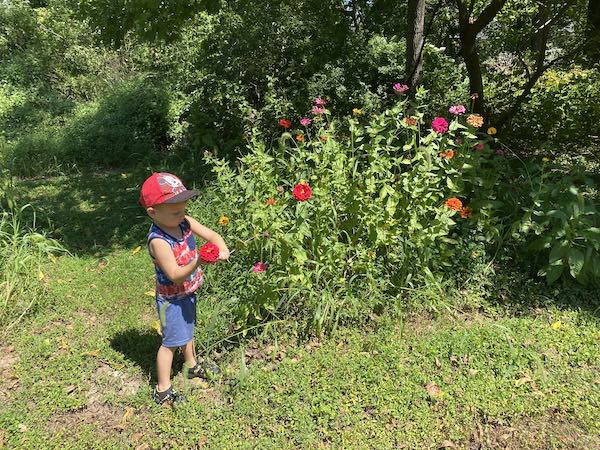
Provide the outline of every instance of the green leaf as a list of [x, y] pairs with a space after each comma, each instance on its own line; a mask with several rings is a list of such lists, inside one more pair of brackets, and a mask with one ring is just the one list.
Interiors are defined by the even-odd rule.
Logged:
[[569, 251], [569, 256], [568, 260], [571, 274], [574, 278], [577, 278], [582, 269], [584, 265], [584, 253], [578, 249], [572, 247]]
[[560, 278], [564, 269], [564, 267], [561, 262], [560, 264], [549, 265], [546, 270], [546, 279], [548, 284], [550, 285], [552, 284]]

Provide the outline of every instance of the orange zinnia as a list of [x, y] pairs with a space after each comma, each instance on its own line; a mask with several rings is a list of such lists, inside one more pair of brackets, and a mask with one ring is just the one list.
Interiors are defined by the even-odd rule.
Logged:
[[417, 124], [417, 119], [416, 119], [412, 117], [406, 117], [404, 120], [405, 124], [409, 126], [416, 126]]
[[447, 152], [443, 152], [442, 151], [441, 156], [448, 159], [452, 159], [453, 158], [455, 154], [453, 150], [448, 150]]
[[463, 206], [461, 200], [457, 198], [454, 197], [449, 199], [445, 202], [445, 206], [450, 209], [454, 211], [459, 211], [461, 210]]
[[460, 214], [461, 218], [467, 219], [471, 217], [472, 213], [472, 209], [469, 207], [464, 207], [460, 210]]
[[296, 136], [296, 140], [300, 142], [304, 142], [304, 135], [301, 134], [297, 134]]
[[323, 142], [327, 142], [328, 138], [328, 136], [327, 135], [324, 135], [320, 136], [321, 141]]
[[467, 123], [475, 128], [480, 128], [483, 124], [484, 120], [482, 116], [478, 114], [472, 114], [467, 117]]
[[273, 198], [268, 198], [270, 199], [266, 200], [265, 204], [268, 206], [272, 206], [276, 204], [278, 202]]

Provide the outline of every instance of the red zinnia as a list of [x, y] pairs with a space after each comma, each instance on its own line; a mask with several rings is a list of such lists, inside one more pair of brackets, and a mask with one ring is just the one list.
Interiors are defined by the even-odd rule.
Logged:
[[303, 182], [302, 182], [298, 184], [293, 188], [293, 195], [296, 200], [301, 201], [305, 201], [311, 198], [312, 196], [312, 191], [310, 187], [307, 183]]
[[200, 257], [202, 261], [209, 263], [213, 263], [217, 261], [219, 256], [219, 250], [218, 246], [209, 242], [205, 244], [200, 248]]
[[287, 119], [280, 119], [279, 122], [280, 125], [286, 129], [290, 128], [291, 124], [291, 121]]
[[449, 199], [445, 202], [445, 206], [450, 209], [454, 211], [459, 211], [461, 210], [463, 206], [461, 200], [453, 197]]

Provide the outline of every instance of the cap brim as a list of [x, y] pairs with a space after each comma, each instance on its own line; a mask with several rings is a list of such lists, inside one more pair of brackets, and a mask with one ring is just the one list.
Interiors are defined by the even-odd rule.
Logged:
[[162, 203], [170, 204], [175, 203], [179, 203], [187, 200], [198, 195], [199, 195], [199, 191], [195, 190], [186, 190], [178, 194], [163, 202]]

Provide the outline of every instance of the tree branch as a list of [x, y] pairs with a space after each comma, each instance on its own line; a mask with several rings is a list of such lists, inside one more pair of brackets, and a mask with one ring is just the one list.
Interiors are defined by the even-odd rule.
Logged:
[[474, 33], [477, 34], [485, 28], [494, 18], [497, 14], [503, 7], [507, 0], [492, 0], [490, 4], [485, 8], [471, 26]]

